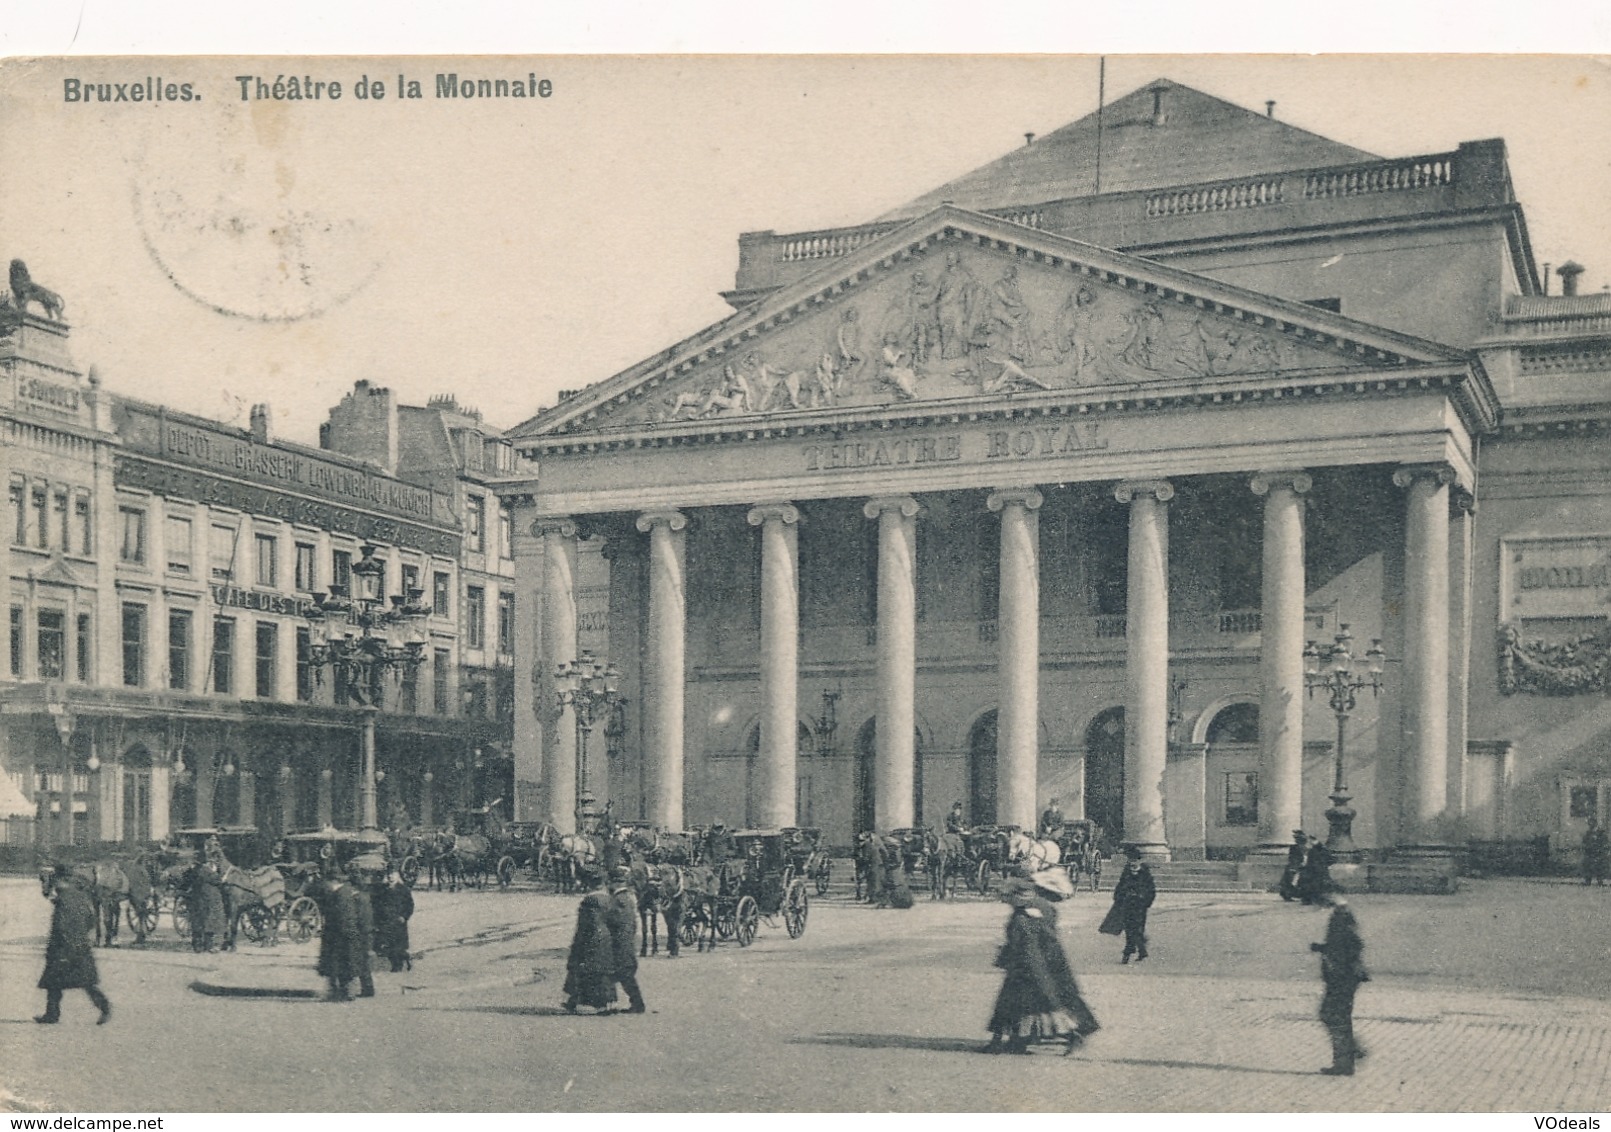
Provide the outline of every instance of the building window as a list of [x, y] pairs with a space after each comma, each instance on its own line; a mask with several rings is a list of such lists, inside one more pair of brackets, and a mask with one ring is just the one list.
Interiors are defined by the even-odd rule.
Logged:
[[87, 613], [79, 613], [76, 619], [77, 638], [76, 643], [77, 676], [80, 683], [90, 683], [92, 678], [94, 655], [94, 647], [91, 615]]
[[256, 556], [256, 583], [258, 587], [272, 589], [277, 588], [277, 539], [274, 535], [257, 534], [255, 538]]
[[466, 590], [466, 598], [464, 614], [464, 628], [467, 647], [475, 649], [485, 648], [485, 593], [483, 587], [469, 586]]
[[350, 551], [342, 550], [333, 550], [332, 555], [332, 574], [331, 583], [333, 591], [346, 592], [350, 597], [352, 578], [352, 555]]
[[24, 634], [23, 620], [24, 612], [22, 606], [11, 606], [9, 622], [10, 632], [10, 672], [13, 678], [21, 678], [23, 674]]
[[233, 691], [233, 661], [235, 634], [235, 624], [232, 618], [214, 617], [212, 663], [213, 673], [212, 690], [217, 693], [228, 694]]
[[255, 629], [256, 645], [256, 695], [263, 699], [273, 699], [276, 693], [278, 626], [270, 622], [258, 622]]
[[13, 517], [13, 545], [26, 545], [27, 531], [26, 483], [21, 477], [12, 476], [9, 487], [9, 503]]
[[187, 517], [169, 515], [165, 521], [165, 535], [167, 562], [167, 572], [188, 577], [192, 573], [193, 553], [193, 522]]
[[1233, 772], [1225, 774], [1224, 796], [1225, 800], [1223, 824], [1241, 826], [1256, 825], [1258, 820], [1258, 774], [1254, 772]]
[[486, 531], [485, 498], [480, 496], [470, 495], [467, 499], [467, 533], [471, 550], [481, 553], [486, 552]]
[[509, 592], [500, 592], [498, 600], [498, 650], [503, 653], [512, 654], [514, 650], [514, 594]]
[[168, 624], [169, 687], [178, 690], [189, 690], [190, 684], [192, 637], [192, 613], [182, 610], [170, 610]]
[[445, 649], [434, 649], [433, 654], [433, 709], [437, 715], [446, 715], [449, 711], [449, 679], [450, 653]]
[[33, 519], [36, 547], [43, 549], [48, 547], [48, 490], [43, 484], [33, 486], [32, 493]]
[[513, 517], [509, 507], [499, 505], [499, 551], [502, 558], [509, 559], [513, 557]]
[[123, 562], [142, 566], [146, 560], [146, 512], [141, 508], [121, 507], [120, 512], [120, 526], [121, 530], [120, 557]]
[[233, 581], [235, 569], [236, 541], [237, 528], [224, 524], [212, 524], [209, 543], [210, 578], [215, 581], [229, 583]]
[[447, 617], [451, 616], [450, 605], [450, 576], [444, 572], [433, 572], [433, 612], [436, 616]]
[[64, 487], [58, 487], [53, 493], [53, 503], [54, 525], [58, 533], [58, 546], [64, 554], [71, 552], [71, 540], [69, 498], [69, 491]]
[[65, 614], [59, 610], [42, 610], [37, 613], [37, 641], [39, 678], [43, 680], [59, 680], [65, 678]]
[[296, 698], [302, 702], [311, 702], [313, 698], [314, 676], [311, 660], [311, 634], [309, 629], [298, 627], [296, 631]]
[[420, 575], [419, 566], [411, 564], [402, 564], [401, 569], [401, 592], [403, 596], [408, 597], [416, 590], [420, 589], [419, 579]]
[[299, 543], [295, 545], [295, 587], [298, 591], [310, 593], [315, 592], [317, 588], [315, 548], [312, 544]]
[[81, 492], [75, 496], [75, 519], [78, 530], [78, 553], [86, 557], [92, 555], [94, 546], [91, 501], [89, 493]]
[[1574, 785], [1569, 788], [1568, 797], [1568, 812], [1572, 819], [1583, 820], [1598, 816], [1597, 785]]
[[146, 606], [126, 602], [122, 608], [122, 626], [123, 681], [126, 686], [139, 687], [144, 685], [145, 642], [146, 634]]

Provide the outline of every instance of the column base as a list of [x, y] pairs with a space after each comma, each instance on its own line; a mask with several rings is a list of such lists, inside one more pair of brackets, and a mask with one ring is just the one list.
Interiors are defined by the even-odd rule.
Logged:
[[1122, 857], [1128, 850], [1133, 848], [1139, 851], [1141, 860], [1148, 863], [1169, 863], [1172, 859], [1170, 848], [1166, 843], [1152, 843], [1124, 842], [1119, 849]]

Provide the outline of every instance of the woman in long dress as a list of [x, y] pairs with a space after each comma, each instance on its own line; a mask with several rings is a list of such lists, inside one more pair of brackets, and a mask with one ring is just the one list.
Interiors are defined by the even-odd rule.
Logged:
[[1057, 935], [1056, 903], [1072, 893], [1072, 884], [1062, 869], [1046, 869], [1027, 880], [1012, 877], [1006, 884], [1002, 899], [1014, 908], [1006, 928], [1006, 939], [995, 964], [1007, 972], [988, 1025], [993, 1037], [983, 1052], [1027, 1054], [1032, 1041], [1060, 1040], [1069, 1054], [1100, 1026], [1083, 998]]
[[574, 1013], [580, 1004], [603, 1011], [617, 1001], [614, 946], [609, 927], [608, 914], [611, 898], [602, 887], [603, 877], [596, 872], [589, 872], [585, 878], [590, 890], [580, 903], [577, 924], [567, 964], [567, 975], [563, 990], [565, 995], [564, 1010]]

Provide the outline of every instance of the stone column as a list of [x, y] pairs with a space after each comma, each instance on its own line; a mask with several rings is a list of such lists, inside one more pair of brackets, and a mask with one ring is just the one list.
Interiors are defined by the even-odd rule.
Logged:
[[864, 505], [864, 515], [879, 522], [879, 548], [877, 590], [877, 695], [875, 773], [875, 826], [880, 832], [912, 825], [915, 766], [915, 635], [916, 629], [915, 518], [920, 507], [910, 495], [873, 498]]
[[[238, 780], [237, 786], [238, 808], [238, 821], [242, 824], [256, 826], [260, 824], [257, 820], [256, 807], [256, 778], [254, 772], [241, 765], [237, 768]], [[244, 762], [245, 755], [241, 756]]]
[[1251, 478], [1251, 490], [1265, 498], [1263, 526], [1260, 679], [1259, 849], [1284, 858], [1294, 830], [1302, 825], [1303, 718], [1306, 693], [1304, 674], [1306, 572], [1305, 568], [1304, 495], [1312, 486], [1311, 477], [1302, 471], [1262, 471]]
[[545, 808], [543, 818], [565, 833], [575, 833], [577, 737], [575, 715], [558, 707], [556, 670], [576, 660], [577, 620], [576, 599], [577, 525], [567, 517], [545, 517], [536, 520], [532, 532], [543, 541], [543, 587], [540, 660], [533, 672], [535, 711], [542, 724], [542, 777]]
[[683, 829], [685, 653], [686, 609], [685, 574], [685, 534], [688, 518], [677, 510], [646, 512], [635, 521], [638, 529], [649, 534], [649, 622], [645, 652], [650, 702], [644, 716], [648, 759], [648, 819], [655, 828], [675, 830]]
[[1449, 487], [1455, 477], [1448, 465], [1418, 465], [1398, 468], [1393, 475], [1394, 484], [1406, 490], [1406, 521], [1402, 732], [1405, 763], [1406, 803], [1402, 827], [1410, 845], [1433, 846], [1441, 839], [1438, 825], [1447, 807], [1450, 562]]
[[1124, 845], [1137, 847], [1148, 860], [1169, 860], [1163, 813], [1163, 780], [1167, 763], [1169, 698], [1168, 581], [1168, 503], [1175, 491], [1168, 481], [1125, 481], [1114, 490], [1117, 501], [1130, 504], [1127, 601], [1127, 692], [1125, 726]]
[[420, 814], [419, 823], [422, 827], [429, 828], [435, 824], [434, 803], [433, 795], [434, 789], [434, 772], [428, 768], [423, 772], [420, 787]]
[[1449, 761], [1447, 797], [1448, 812], [1465, 819], [1469, 813], [1467, 784], [1469, 768], [1468, 727], [1473, 589], [1474, 527], [1475, 497], [1469, 490], [1453, 485], [1450, 492], [1450, 644], [1448, 730]]
[[171, 816], [170, 809], [172, 784], [169, 766], [160, 762], [153, 762], [150, 773], [151, 777], [150, 810], [150, 838], [155, 841], [165, 840], [170, 832]]
[[1039, 635], [1039, 556], [1037, 512], [1044, 497], [1033, 488], [997, 490], [987, 497], [988, 508], [1001, 513], [998, 628], [997, 818], [1001, 822], [1033, 830], [1037, 822]]
[[[316, 821], [320, 829], [333, 827], [333, 770], [327, 765], [318, 770], [317, 805]], [[324, 761], [328, 762], [329, 756], [328, 751], [324, 756]]]
[[762, 700], [757, 818], [761, 826], [775, 828], [795, 826], [798, 728], [798, 509], [788, 503], [757, 506], [748, 513], [748, 523], [761, 527], [761, 693]]

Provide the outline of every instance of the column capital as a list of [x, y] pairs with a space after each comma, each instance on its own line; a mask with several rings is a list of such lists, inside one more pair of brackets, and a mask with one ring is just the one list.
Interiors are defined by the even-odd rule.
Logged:
[[1457, 478], [1454, 469], [1446, 463], [1407, 464], [1395, 469], [1392, 477], [1394, 484], [1400, 488], [1407, 489], [1420, 480], [1427, 479], [1432, 480], [1435, 486], [1446, 486], [1456, 482]]
[[1028, 510], [1035, 510], [1042, 506], [1045, 497], [1036, 489], [1028, 486], [1028, 488], [999, 488], [991, 492], [987, 497], [986, 503], [988, 510], [998, 512], [1008, 505], [1021, 505]]
[[877, 519], [886, 511], [897, 511], [906, 518], [914, 518], [918, 513], [920, 504], [910, 495], [878, 496], [868, 500], [864, 505], [863, 511], [866, 518]]
[[539, 539], [551, 534], [557, 534], [567, 538], [575, 538], [578, 533], [578, 527], [574, 519], [568, 516], [544, 516], [534, 520], [531, 526], [531, 534]]
[[636, 520], [636, 528], [641, 532], [650, 532], [655, 526], [665, 526], [671, 531], [681, 531], [685, 529], [688, 521], [685, 513], [672, 509], [644, 512]]
[[799, 509], [791, 503], [782, 502], [756, 505], [747, 514], [748, 524], [761, 527], [768, 519], [776, 519], [787, 525], [798, 524], [800, 517]]
[[1125, 480], [1116, 485], [1114, 489], [1115, 499], [1121, 503], [1130, 503], [1136, 495], [1152, 495], [1160, 502], [1167, 502], [1174, 497], [1175, 490], [1168, 480]]
[[1457, 485], [1451, 490], [1450, 499], [1451, 516], [1474, 515], [1477, 510], [1477, 501], [1474, 493], [1461, 486]]
[[1289, 469], [1262, 470], [1254, 474], [1250, 480], [1250, 489], [1256, 495], [1265, 496], [1274, 488], [1288, 488], [1297, 494], [1305, 494], [1311, 490], [1313, 481], [1311, 476], [1305, 471]]

